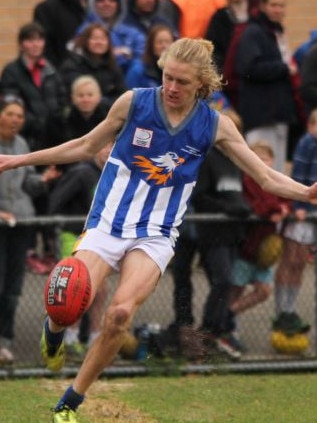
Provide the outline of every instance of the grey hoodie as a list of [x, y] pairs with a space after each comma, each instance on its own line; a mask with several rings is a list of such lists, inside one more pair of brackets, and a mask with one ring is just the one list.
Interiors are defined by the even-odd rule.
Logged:
[[[5, 171], [0, 176], [0, 210], [13, 213], [16, 218], [23, 218], [35, 216], [35, 210], [31, 198], [46, 192], [48, 186], [41, 179], [41, 175], [37, 173], [33, 165]], [[0, 140], [0, 154], [9, 154], [15, 155], [30, 152], [26, 142], [21, 136], [17, 135], [11, 142]]]

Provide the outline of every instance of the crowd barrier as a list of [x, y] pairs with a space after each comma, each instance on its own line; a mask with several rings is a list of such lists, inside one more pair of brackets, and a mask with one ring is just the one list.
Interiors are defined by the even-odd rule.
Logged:
[[[300, 315], [312, 325], [308, 335], [309, 346], [301, 352], [282, 353], [277, 351], [272, 345], [272, 320], [274, 316], [274, 292], [267, 301], [240, 315], [238, 319], [238, 330], [241, 341], [245, 347], [245, 351], [239, 361], [234, 362], [217, 358], [208, 362], [199, 364], [165, 359], [155, 361], [155, 365], [170, 372], [176, 366], [179, 372], [207, 372], [221, 370], [250, 372], [255, 371], [274, 371], [312, 369], [317, 368], [317, 350], [316, 329], [317, 325], [316, 292], [316, 258], [308, 262], [304, 272], [302, 285], [297, 303], [297, 308]], [[43, 302], [43, 290], [48, 275], [38, 275], [27, 271], [15, 321], [15, 337], [13, 347], [15, 358], [14, 364], [10, 366], [0, 366], [0, 377], [26, 377], [40, 375], [52, 375], [49, 371], [44, 368], [40, 358], [39, 343], [45, 312]], [[163, 332], [174, 319], [173, 304], [173, 281], [169, 267], [161, 279], [156, 290], [139, 311], [134, 320], [133, 327], [139, 327], [144, 324], [156, 324]], [[19, 220], [16, 225], [31, 225], [38, 227], [49, 225], [54, 229], [56, 249], [56, 258], [60, 257], [60, 243], [62, 230], [68, 223], [84, 223], [84, 216], [58, 216], [44, 217], [40, 216], [32, 219]], [[197, 257], [193, 266], [192, 278], [194, 285], [193, 305], [196, 327], [200, 324], [204, 302], [209, 291], [209, 285]], [[135, 360], [124, 360], [119, 357], [111, 367], [105, 370], [105, 375], [123, 375], [146, 374], [153, 368], [149, 363], [139, 362]], [[216, 226], [219, 222], [234, 220], [239, 224], [239, 219], [228, 219], [225, 215], [201, 214], [191, 214], [186, 216], [186, 220], [191, 221], [208, 222], [212, 221]], [[70, 375], [76, 372], [78, 364], [67, 363], [61, 374]], [[109, 299], [116, 286], [116, 275], [112, 275], [109, 279]], [[317, 214], [310, 214], [308, 220], [313, 222], [317, 231]], [[261, 222], [258, 218], [253, 216], [249, 218], [250, 222]]]

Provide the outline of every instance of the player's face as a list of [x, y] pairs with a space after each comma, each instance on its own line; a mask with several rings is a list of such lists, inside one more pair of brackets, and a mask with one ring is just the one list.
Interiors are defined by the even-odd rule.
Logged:
[[177, 109], [178, 108], [186, 108], [196, 101], [196, 94], [199, 88], [201, 88], [202, 84], [198, 77], [198, 72], [196, 67], [190, 64], [178, 61], [169, 57], [166, 61], [163, 71], [163, 88], [162, 92], [164, 104], [169, 107]]
[[72, 103], [76, 106], [78, 110], [85, 114], [89, 113], [93, 113], [97, 106], [101, 102], [101, 97], [100, 93], [94, 85], [90, 83], [86, 83], [77, 87], [75, 91], [72, 96]]
[[7, 140], [11, 140], [21, 129], [24, 123], [25, 119], [24, 111], [23, 107], [16, 103], [12, 103], [7, 105], [0, 113], [0, 135], [2, 139]]

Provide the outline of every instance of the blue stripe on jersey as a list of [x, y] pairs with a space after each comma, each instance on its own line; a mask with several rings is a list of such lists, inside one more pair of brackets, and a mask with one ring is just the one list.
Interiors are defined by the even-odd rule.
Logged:
[[171, 229], [175, 220], [178, 211], [178, 207], [180, 203], [184, 189], [184, 188], [183, 184], [182, 186], [177, 186], [173, 188], [173, 192], [170, 198], [170, 201], [168, 207], [166, 211], [165, 217], [161, 230], [162, 234], [169, 237], [170, 235]]
[[133, 200], [134, 195], [139, 185], [139, 179], [135, 177], [131, 177], [122, 197], [120, 203], [119, 201], [118, 207], [113, 220], [113, 225], [111, 231], [111, 235], [121, 237], [122, 233], [123, 224], [125, 220], [127, 213], [129, 209], [129, 206]]

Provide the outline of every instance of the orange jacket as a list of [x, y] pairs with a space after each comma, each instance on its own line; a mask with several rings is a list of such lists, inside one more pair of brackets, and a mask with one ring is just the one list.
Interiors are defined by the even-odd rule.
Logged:
[[222, 7], [225, 7], [227, 4], [226, 0], [172, 0], [174, 4], [178, 7], [180, 14], [179, 29], [180, 37], [201, 38], [205, 37], [206, 30], [210, 20], [215, 11]]

